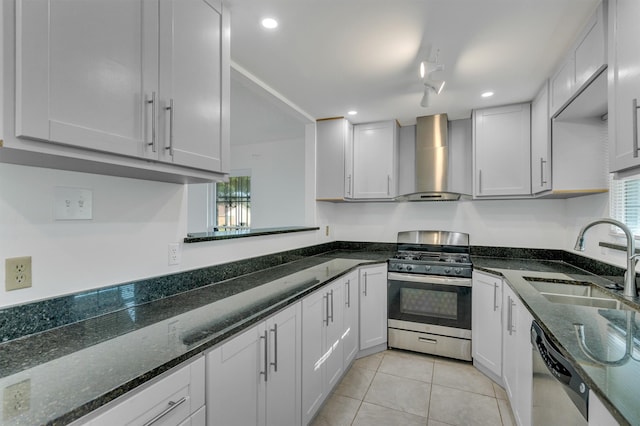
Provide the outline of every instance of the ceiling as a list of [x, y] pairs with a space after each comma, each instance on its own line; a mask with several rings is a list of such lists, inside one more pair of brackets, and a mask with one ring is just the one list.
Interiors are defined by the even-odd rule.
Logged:
[[[402, 125], [415, 124], [415, 117], [446, 112], [450, 119], [469, 118], [472, 109], [531, 100], [546, 78], [550, 76], [600, 0], [228, 0], [226, 4], [231, 14], [232, 100], [232, 138], [240, 137], [246, 141], [260, 137], [282, 137], [289, 134], [288, 127], [300, 130], [301, 123], [327, 117], [346, 116], [349, 110], [358, 110], [358, 115], [348, 117], [355, 124], [396, 118]], [[429, 108], [420, 107], [423, 89], [418, 70], [420, 62], [439, 51], [438, 58], [445, 68], [434, 75], [447, 81], [441, 95], [433, 96]], [[280, 25], [274, 30], [264, 30], [260, 24], [261, 19], [268, 16], [276, 18]], [[495, 92], [492, 98], [481, 98], [480, 94], [488, 90]], [[252, 117], [252, 131], [245, 122]]]

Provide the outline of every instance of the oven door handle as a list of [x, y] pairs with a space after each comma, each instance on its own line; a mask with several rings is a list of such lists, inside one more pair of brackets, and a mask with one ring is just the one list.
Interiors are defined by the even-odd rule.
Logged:
[[407, 274], [391, 272], [388, 272], [388, 280], [391, 280], [432, 284], [446, 285], [470, 287], [472, 286], [472, 280], [469, 278], [445, 277], [440, 276], [416, 274]]

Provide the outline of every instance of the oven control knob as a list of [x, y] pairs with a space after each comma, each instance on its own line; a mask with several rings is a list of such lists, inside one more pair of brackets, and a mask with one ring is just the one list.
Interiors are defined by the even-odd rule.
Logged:
[[427, 271], [431, 270], [431, 266], [429, 265], [425, 265], [425, 270]]
[[407, 265], [406, 268], [407, 271], [410, 271], [414, 268], [410, 265]]
[[399, 264], [395, 265], [395, 268], [399, 270], [402, 270], [403, 269], [403, 265], [402, 264]]
[[444, 272], [448, 274], [449, 273], [451, 272], [451, 268], [448, 267], [444, 269]]
[[461, 268], [455, 268], [454, 272], [457, 274], [460, 274], [461, 272]]

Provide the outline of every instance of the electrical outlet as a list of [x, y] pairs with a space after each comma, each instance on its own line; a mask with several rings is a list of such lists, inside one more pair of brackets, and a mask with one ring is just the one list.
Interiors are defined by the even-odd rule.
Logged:
[[5, 261], [5, 288], [8, 291], [32, 287], [32, 270], [31, 265], [32, 261], [30, 256], [24, 256], [26, 257], [7, 258]]
[[180, 243], [169, 243], [168, 248], [168, 264], [171, 265], [179, 265], [181, 261], [181, 250]]
[[325, 228], [325, 235], [328, 236], [329, 236], [329, 226], [328, 224]]
[[25, 380], [4, 388], [3, 395], [3, 420], [8, 420], [30, 410], [30, 379]]

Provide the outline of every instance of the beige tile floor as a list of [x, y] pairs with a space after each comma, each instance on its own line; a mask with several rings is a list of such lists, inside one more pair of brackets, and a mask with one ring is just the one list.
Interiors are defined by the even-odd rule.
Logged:
[[339, 383], [314, 421], [313, 426], [339, 425], [376, 426], [411, 426], [415, 425], [430, 426], [465, 425], [511, 426], [515, 424], [505, 391], [473, 367], [471, 363], [395, 350], [388, 350], [355, 361], [350, 369]]

